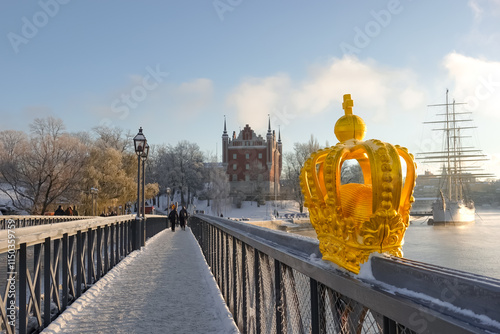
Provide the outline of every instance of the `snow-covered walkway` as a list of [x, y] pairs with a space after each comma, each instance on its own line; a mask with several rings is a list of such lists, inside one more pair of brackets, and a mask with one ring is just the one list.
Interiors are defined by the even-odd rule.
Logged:
[[188, 227], [185, 232], [177, 228], [175, 232], [165, 230], [149, 240], [143, 250], [134, 252], [124, 259], [119, 264], [78, 299], [46, 329], [42, 333], [239, 333], [225, 304], [197, 243]]

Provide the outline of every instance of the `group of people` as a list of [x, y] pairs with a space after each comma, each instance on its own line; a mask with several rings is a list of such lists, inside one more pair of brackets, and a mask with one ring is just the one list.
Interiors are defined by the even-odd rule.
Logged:
[[184, 205], [178, 214], [177, 209], [177, 207], [173, 204], [171, 212], [169, 213], [168, 218], [170, 222], [172, 231], [175, 231], [176, 224], [179, 224], [182, 230], [185, 230], [188, 218], [188, 214], [185, 206]]
[[66, 210], [63, 209], [61, 205], [59, 205], [59, 207], [55, 210], [54, 215], [57, 216], [65, 216], [63, 215], [70, 216], [78, 216], [78, 212], [75, 205], [72, 209], [71, 206], [68, 206]]

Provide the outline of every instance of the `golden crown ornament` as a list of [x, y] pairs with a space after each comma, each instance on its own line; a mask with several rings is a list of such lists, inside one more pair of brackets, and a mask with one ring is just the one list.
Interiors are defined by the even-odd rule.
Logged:
[[[359, 273], [360, 265], [368, 260], [370, 254], [374, 252], [387, 253], [401, 257], [405, 231], [409, 225], [409, 217], [416, 177], [416, 165], [413, 158], [406, 148], [373, 139], [363, 141], [367, 127], [360, 117], [352, 114], [353, 101], [350, 94], [345, 94], [343, 105], [346, 114], [335, 123], [335, 134], [339, 142], [334, 146], [314, 152], [305, 163], [301, 171], [300, 181], [305, 200], [304, 204], [309, 210], [311, 222], [318, 236], [320, 250], [324, 259], [335, 263], [357, 274]], [[343, 163], [349, 160], [356, 160], [361, 168], [364, 184], [353, 183], [341, 184], [341, 170]], [[401, 157], [406, 162], [406, 178], [403, 184]]]

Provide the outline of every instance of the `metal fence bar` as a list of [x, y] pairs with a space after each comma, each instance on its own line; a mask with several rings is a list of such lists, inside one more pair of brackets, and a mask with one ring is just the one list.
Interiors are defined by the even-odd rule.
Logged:
[[20, 245], [19, 254], [19, 334], [23, 334], [27, 333], [27, 271], [27, 248], [25, 243]]
[[102, 232], [100, 227], [97, 227], [96, 233], [97, 232], [96, 252], [97, 262], [96, 269], [96, 280], [99, 280], [101, 277], [103, 264], [102, 266], [102, 251], [101, 247], [102, 243]]
[[254, 275], [255, 293], [254, 297], [255, 299], [255, 306], [256, 328], [256, 333], [259, 334], [261, 333], [261, 310], [260, 289], [261, 291], [260, 283], [261, 279], [260, 272], [260, 258], [259, 251], [254, 247]]
[[311, 324], [312, 334], [318, 334], [320, 333], [319, 322], [319, 315], [318, 294], [318, 286], [317, 281], [312, 278], [310, 278], [310, 285], [311, 307]]
[[51, 238], [49, 237], [45, 239], [44, 248], [44, 276], [43, 274], [44, 280], [44, 326], [46, 327], [50, 324], [51, 320], [51, 314], [50, 310], [51, 306], [51, 290], [50, 271], [51, 263], [50, 258]]
[[282, 302], [282, 293], [281, 288], [282, 284], [281, 265], [280, 261], [274, 260], [275, 268], [275, 272], [274, 270], [275, 278], [275, 292], [274, 290], [275, 296], [276, 328], [276, 333], [283, 333], [283, 328], [282, 324], [283, 320], [282, 313], [283, 309]]
[[238, 314], [237, 311], [238, 311], [237, 304], [237, 257], [236, 238], [232, 237], [232, 275], [233, 283], [232, 288], [233, 286], [232, 297], [233, 297], [232, 302], [232, 309], [233, 315], [234, 315], [236, 319]]
[[62, 284], [63, 293], [62, 298], [62, 311], [63, 311], [67, 308], [69, 299], [68, 297], [69, 293], [68, 282], [68, 277], [70, 272], [68, 264], [68, 258], [69, 254], [68, 249], [68, 235], [66, 232], [63, 236], [62, 243], [62, 275], [63, 279]]
[[230, 297], [230, 292], [229, 294], [230, 289], [229, 272], [229, 236], [230, 235], [226, 234], [226, 241], [225, 243], [226, 247], [225, 256], [226, 254], [225, 261], [225, 275], [226, 273], [225, 280], [226, 284], [225, 299], [227, 304], [229, 305], [230, 301], [229, 299]]
[[108, 225], [104, 227], [104, 271], [104, 275], [108, 273], [109, 269], [109, 254], [113, 254], [113, 252], [112, 247], [110, 250], [110, 246], [108, 243], [109, 239], [109, 235], [110, 225], [109, 227]]
[[247, 289], [246, 265], [247, 260], [246, 253], [246, 246], [243, 242], [242, 245], [242, 250], [241, 255], [242, 259], [241, 264], [242, 276], [241, 280], [242, 286], [242, 318], [243, 332], [246, 333], [248, 332], [248, 316], [247, 293], [246, 289]]

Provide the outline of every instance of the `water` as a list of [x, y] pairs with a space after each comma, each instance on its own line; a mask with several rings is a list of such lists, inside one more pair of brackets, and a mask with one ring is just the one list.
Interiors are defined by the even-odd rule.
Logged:
[[412, 222], [405, 235], [405, 243], [403, 247], [404, 257], [415, 260], [492, 277], [500, 278], [500, 210], [478, 210], [475, 223], [462, 226], [430, 226], [425, 224], [425, 219], [421, 218]]
[[[404, 257], [410, 259], [496, 278], [500, 279], [500, 209], [484, 210], [477, 211], [476, 223], [464, 226], [427, 226], [425, 217], [413, 220], [405, 235], [405, 243], [403, 247]], [[300, 232], [300, 234], [312, 237], [316, 237], [315, 231], [311, 230]]]

